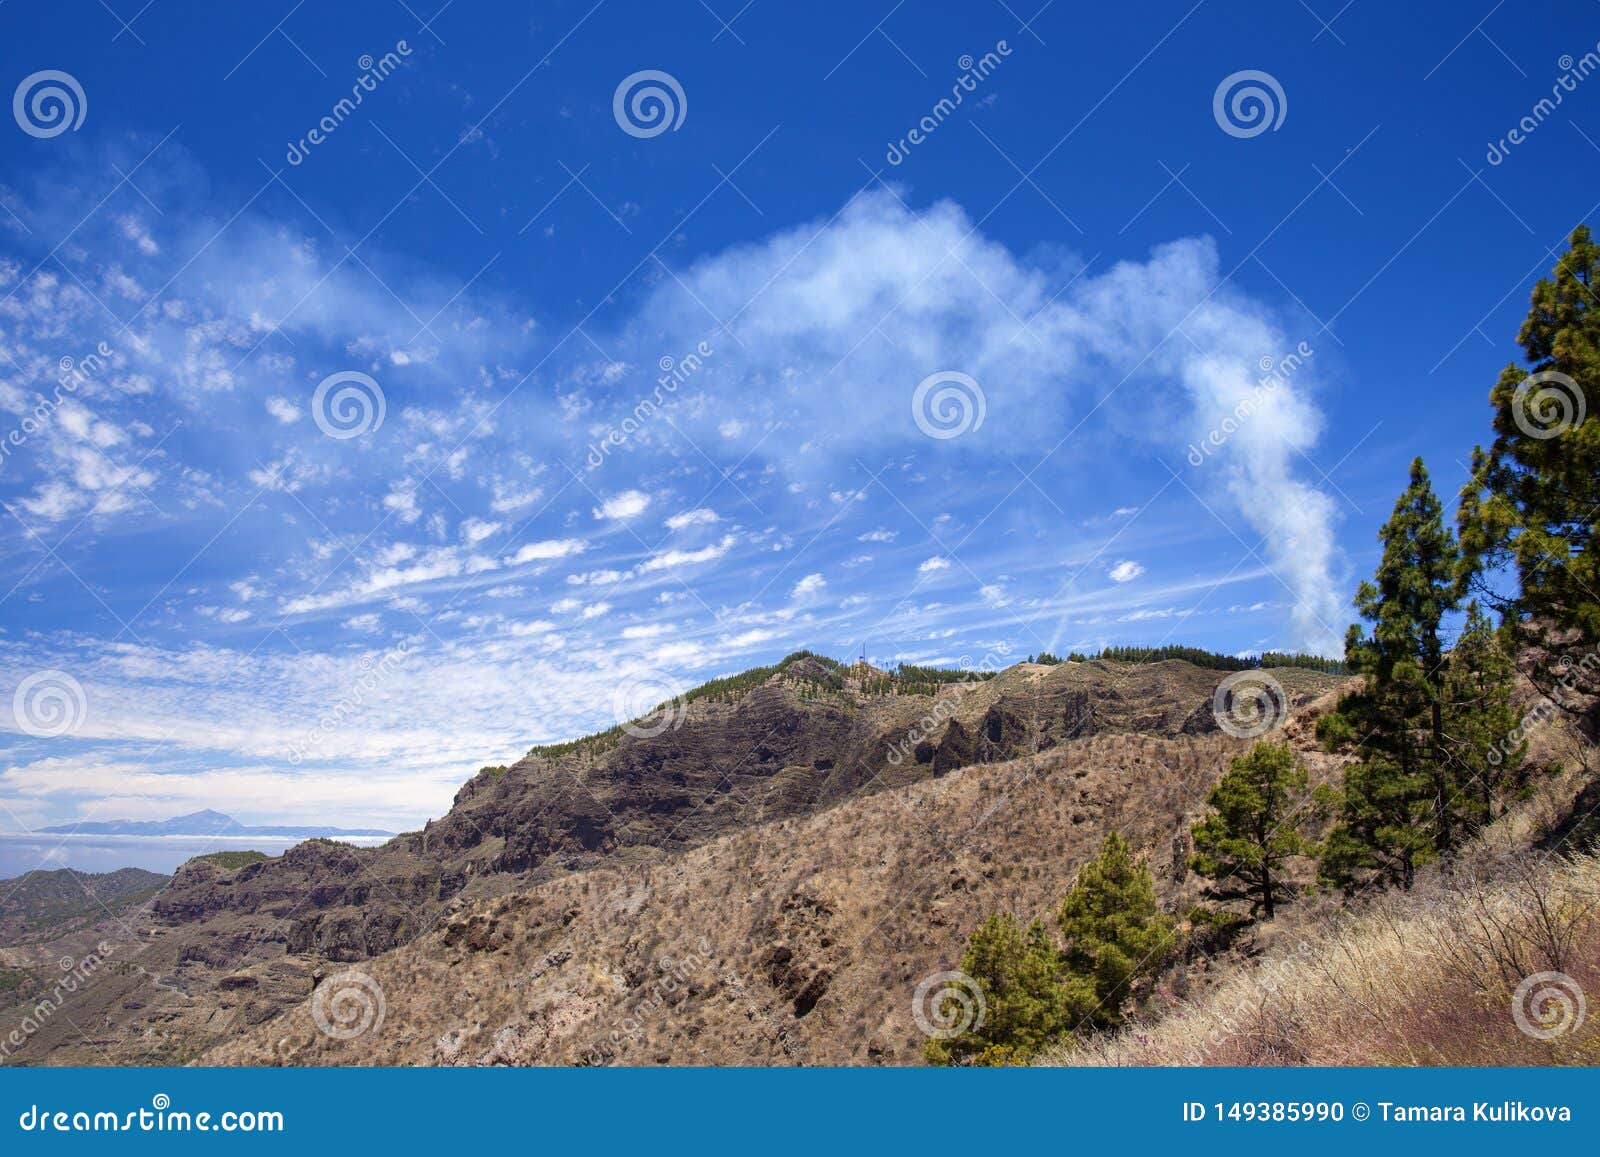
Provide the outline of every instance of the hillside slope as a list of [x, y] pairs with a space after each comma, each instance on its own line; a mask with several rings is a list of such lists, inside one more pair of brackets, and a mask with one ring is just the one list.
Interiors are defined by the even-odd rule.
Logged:
[[1600, 855], [1581, 853], [1571, 858], [1516, 855], [1449, 880], [1432, 873], [1415, 892], [1386, 894], [1365, 910], [1284, 933], [1262, 958], [1233, 972], [1218, 988], [1114, 1037], [1060, 1049], [1040, 1063], [1089, 1066], [1246, 1065], [1374, 1066], [1379, 1065], [1600, 1065], [1600, 1018], [1584, 1014], [1585, 994], [1600, 992]]
[[[922, 1038], [912, 1012], [919, 981], [958, 962], [969, 931], [991, 910], [1045, 914], [1110, 829], [1120, 830], [1151, 856], [1163, 897], [1176, 904], [1197, 886], [1184, 873], [1182, 835], [1221, 768], [1250, 741], [1222, 736], [1099, 736], [1067, 741], [1039, 755], [982, 765], [847, 802], [823, 813], [740, 831], [674, 858], [629, 868], [603, 868], [453, 911], [442, 927], [408, 946], [326, 981], [315, 998], [203, 1056], [205, 1064], [920, 1064]], [[340, 1010], [365, 1031], [347, 1039], [318, 1025], [338, 1024]], [[1308, 751], [1318, 781], [1335, 774], [1337, 760]], [[1289, 730], [1303, 745], [1307, 732], [1302, 723]]]
[[[919, 871], [925, 873], [965, 829], [912, 822], [919, 808], [934, 806], [944, 783], [980, 785], [1007, 767], [1024, 794], [1047, 782], [1065, 793], [1049, 802], [1074, 849], [1099, 842], [1107, 808], [1152, 818], [1203, 787], [1240, 742], [1218, 733], [1211, 700], [1223, 674], [1186, 663], [1017, 665], [993, 678], [926, 694], [896, 694], [875, 671], [860, 675], [802, 655], [722, 695], [693, 698], [676, 722], [652, 735], [615, 734], [534, 754], [507, 769], [487, 769], [464, 786], [448, 816], [374, 850], [311, 841], [278, 858], [228, 872], [213, 862], [190, 862], [129, 934], [123, 966], [82, 994], [88, 1041], [59, 1024], [43, 1028], [22, 1058], [29, 1063], [152, 1063], [197, 1057], [207, 1048], [304, 1001], [314, 984], [346, 965], [383, 956], [424, 960], [402, 947], [414, 940], [483, 961], [483, 991], [553, 999], [563, 1024], [611, 1009], [654, 969], [653, 909], [598, 901], [603, 889], [646, 887], [682, 910], [661, 933], [662, 945], [691, 946], [681, 912], [701, 912], [738, 930], [724, 955], [757, 1003], [814, 1008], [813, 971], [833, 973], [853, 928], [867, 934], [880, 916], [911, 962], [944, 957], [969, 913], [953, 911], [938, 935], [903, 924]], [[1005, 829], [1006, 880], [1037, 877], [1043, 891], [1060, 883], [1053, 863], [1068, 838], [1028, 827], [1019, 813], [1001, 809], [968, 840]], [[768, 950], [812, 924], [806, 879], [815, 873], [840, 895], [813, 898], [838, 924], [812, 965], [747, 959], [751, 940]], [[522, 911], [538, 924], [537, 951], [524, 960], [457, 946], [504, 940]], [[1324, 694], [1341, 680], [1309, 670], [1273, 672], [1295, 703]], [[818, 1038], [815, 1055], [843, 1059], [861, 1051], [837, 1028]], [[969, 898], [1001, 869], [967, 865], [961, 888]], [[888, 892], [852, 892], [838, 871], [884, 880]], [[758, 1043], [729, 1041], [725, 1060], [759, 1059]], [[906, 1045], [895, 1029], [872, 1057], [900, 1056]], [[1080, 770], [1106, 779], [1082, 800], [1075, 776]], [[974, 822], [995, 801], [959, 798]], [[558, 927], [591, 945], [586, 955], [551, 932]], [[860, 1001], [887, 999], [867, 984]], [[440, 1003], [419, 989], [418, 1009]], [[463, 1029], [451, 1022], [428, 1039]], [[728, 908], [734, 889], [749, 900]]]
[[35, 870], [16, 878], [0, 881], [0, 947], [17, 945], [65, 933], [70, 925], [97, 921], [132, 904], [147, 900], [170, 881], [167, 875], [136, 868], [127, 868], [105, 873], [87, 873], [65, 868], [53, 870]]

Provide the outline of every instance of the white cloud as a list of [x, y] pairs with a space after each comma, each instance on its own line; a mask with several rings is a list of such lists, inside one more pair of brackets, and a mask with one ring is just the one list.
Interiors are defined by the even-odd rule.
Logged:
[[531, 505], [541, 497], [543, 492], [540, 487], [522, 488], [497, 484], [494, 491], [494, 497], [491, 503], [491, 512], [498, 514], [511, 513]]
[[714, 524], [719, 521], [719, 517], [715, 511], [705, 508], [700, 508], [673, 515], [665, 520], [666, 527], [675, 532], [695, 526]]
[[117, 217], [117, 224], [124, 237], [135, 244], [142, 255], [153, 256], [159, 252], [159, 246], [149, 234], [142, 222], [132, 215]]
[[408, 525], [416, 522], [422, 513], [416, 501], [417, 487], [407, 489], [398, 484], [384, 498], [382, 504], [385, 509], [391, 511], [398, 521]]
[[411, 543], [400, 541], [394, 541], [379, 548], [374, 552], [373, 559], [379, 566], [391, 567], [415, 558], [419, 552], [418, 547]]
[[1191, 611], [1172, 608], [1146, 608], [1121, 616], [1118, 621], [1125, 622], [1138, 622], [1188, 617]]
[[713, 561], [722, 557], [732, 548], [736, 541], [733, 535], [726, 535], [719, 543], [693, 551], [674, 550], [655, 553], [638, 565], [639, 572], [644, 573], [675, 569], [680, 567]]
[[405, 588], [492, 571], [498, 566], [495, 560], [479, 555], [467, 555], [452, 546], [417, 550], [404, 544], [394, 544], [379, 557], [407, 561], [409, 565], [370, 565], [365, 575], [342, 589], [324, 593], [319, 589], [286, 601], [281, 608], [285, 614], [304, 614], [373, 600]]
[[644, 640], [653, 639], [670, 632], [672, 628], [664, 623], [627, 626], [621, 632], [621, 638], [629, 640]]
[[636, 490], [628, 490], [619, 493], [603, 501], [601, 505], [592, 512], [595, 519], [629, 520], [643, 513], [651, 503], [651, 497], [642, 491]]
[[1112, 581], [1119, 583], [1125, 583], [1137, 578], [1145, 573], [1145, 568], [1138, 562], [1131, 560], [1123, 560], [1116, 563], [1108, 572]]
[[431, 814], [459, 785], [454, 778], [425, 773], [408, 766], [401, 769], [375, 767], [358, 776], [316, 775], [259, 766], [207, 770], [181, 775], [155, 771], [139, 760], [44, 759], [0, 772], [0, 786], [10, 798], [42, 801], [67, 811], [54, 815], [57, 820], [132, 818], [159, 819], [207, 808], [218, 808], [244, 822], [319, 823], [336, 814], [344, 824], [368, 823], [397, 830], [408, 826], [414, 816]]
[[302, 415], [301, 409], [288, 399], [281, 396], [270, 396], [265, 403], [265, 407], [268, 414], [278, 422], [284, 424], [292, 424], [298, 421]]
[[469, 546], [474, 546], [495, 534], [503, 528], [503, 523], [472, 517], [463, 521], [459, 529], [463, 541]]
[[39, 487], [32, 498], [21, 499], [21, 506], [33, 515], [53, 521], [62, 520], [89, 503], [87, 497], [65, 482], [53, 479]]
[[[784, 429], [757, 446], [730, 481], [766, 509], [762, 526], [732, 534], [712, 510], [683, 510], [662, 521], [666, 529], [715, 528], [671, 542], [711, 546], [639, 556], [627, 534], [601, 570], [545, 579], [542, 565], [586, 553], [580, 534], [591, 504], [551, 483], [550, 507], [524, 528], [566, 436], [557, 399], [570, 387], [506, 392], [536, 359], [495, 303], [469, 293], [436, 324], [451, 338], [414, 356], [393, 356], [416, 325], [386, 293], [281, 225], [242, 218], [128, 332], [117, 364], [7, 466], [18, 510], [57, 522], [99, 507], [73, 545], [85, 545], [106, 515], [147, 506], [138, 489], [151, 489], [174, 530], [197, 530], [196, 548], [261, 485], [270, 489], [237, 526], [254, 555], [208, 554], [206, 575], [176, 584], [139, 624], [192, 611], [223, 640], [261, 633], [217, 630], [265, 605], [293, 613], [339, 610], [254, 654], [201, 645], [192, 656], [118, 642], [11, 661], [19, 631], [0, 636], [0, 675], [55, 666], [83, 675], [94, 706], [87, 739], [148, 745], [175, 729], [206, 770], [180, 789], [155, 780], [84, 777], [113, 798], [133, 790], [218, 803], [244, 797], [369, 802], [373, 783], [428, 815], [446, 807], [460, 777], [486, 761], [513, 758], [530, 742], [603, 727], [617, 673], [597, 639], [655, 640], [650, 661], [708, 677], [734, 668], [733, 652], [810, 630], [806, 604], [785, 604], [773, 552], [798, 550], [831, 514], [841, 516], [805, 563], [784, 574], [797, 597], [822, 573], [868, 578], [835, 544], [897, 542], [896, 531], [868, 528], [900, 517], [858, 470], [855, 459], [896, 463], [884, 481], [969, 521], [981, 511], [928, 495], [946, 477], [983, 478], [984, 456], [1060, 437], [1060, 414], [1143, 366], [1096, 419], [1104, 443], [1150, 437], [1160, 451], [1181, 447], [1230, 418], [1254, 387], [1257, 360], [1291, 345], [1254, 305], [1225, 287], [1210, 243], [1189, 240], [1074, 281], [1012, 255], [946, 203], [909, 213], [884, 196], [862, 197], [819, 233], [819, 221], [685, 265], [684, 282], [724, 317], [738, 312], [744, 347], [729, 345], [672, 402], [673, 420], [698, 440]], [[1330, 504], [1295, 478], [1319, 424], [1308, 369], [1265, 399], [1187, 482], [1239, 510], [1268, 542], [1263, 554], [1298, 594], [1299, 646], [1344, 622]], [[293, 777], [227, 772], [211, 765], [212, 752], [271, 762], [360, 676], [348, 629], [417, 629], [412, 617], [370, 609], [440, 610], [421, 654], [320, 752], [334, 771], [293, 793]], [[579, 431], [624, 417], [635, 396], [625, 369], [654, 362], [640, 352], [704, 330], [705, 313], [668, 278], [613, 339], [625, 361], [599, 368], [572, 405]], [[48, 267], [23, 282], [6, 311], [8, 348], [29, 371], [78, 346], [69, 325], [103, 326], [98, 305]], [[667, 514], [669, 485], [699, 495], [703, 464], [673, 448], [664, 424], [641, 432], [608, 466], [608, 485], [644, 487], [595, 501], [599, 517]], [[380, 436], [333, 443], [301, 423], [319, 363], [330, 355], [395, 384]], [[907, 418], [908, 380], [956, 364], [974, 374], [990, 395], [984, 427], [947, 443], [930, 443]], [[910, 609], [901, 639], [941, 638], [985, 603], [1031, 608], [1031, 568], [972, 556], [992, 585]], [[174, 232], [185, 214], [168, 212], [159, 246], [140, 222], [112, 249], [97, 235], [106, 292], [155, 284], [205, 240]], [[770, 578], [775, 609], [752, 608], [733, 623], [701, 621], [688, 599], [733, 606]], [[42, 361], [12, 348], [14, 313], [33, 294]], [[379, 501], [412, 542], [364, 542]], [[1127, 611], [1128, 590], [1109, 590], [1095, 610], [1109, 622]], [[881, 583], [838, 602], [841, 612], [885, 600]], [[562, 599], [558, 621], [526, 620], [564, 592], [609, 600]], [[693, 596], [661, 576], [702, 563]], [[1147, 579], [1135, 604], [1183, 605], [1178, 592], [1150, 592]], [[859, 342], [862, 320], [880, 318], [884, 341]], [[547, 691], [536, 718], [525, 711], [528, 686]], [[385, 491], [428, 475], [446, 488]], [[685, 614], [676, 628], [643, 621], [652, 612]], [[156, 447], [177, 415], [187, 432]], [[952, 563], [935, 557], [918, 569], [928, 576]], [[1276, 624], [1256, 623], [1261, 638], [1279, 638]], [[173, 253], [171, 267], [138, 258]], [[1020, 336], [1013, 317], [1035, 319]]]
[[593, 571], [575, 573], [567, 576], [565, 582], [571, 585], [610, 585], [623, 581], [627, 576], [624, 572], [614, 569], [601, 569]]
[[201, 606], [196, 609], [200, 614], [222, 623], [232, 625], [247, 621], [253, 617], [251, 611], [241, 608], [221, 608], [209, 606]]
[[791, 591], [791, 598], [798, 599], [804, 599], [820, 593], [827, 585], [823, 575], [819, 573], [812, 573], [805, 576], [795, 584]]
[[[212, 805], [251, 822], [286, 822], [310, 801], [337, 802], [342, 824], [406, 829], [443, 812], [463, 779], [486, 762], [510, 762], [533, 743], [590, 732], [608, 724], [612, 689], [619, 675], [607, 656], [587, 652], [562, 658], [555, 624], [534, 619], [447, 643], [419, 630], [401, 657], [391, 648], [350, 651], [344, 635], [339, 653], [253, 647], [253, 635], [236, 650], [192, 640], [172, 649], [86, 638], [25, 645], [0, 637], [0, 686], [11, 687], [28, 672], [57, 665], [83, 684], [90, 707], [73, 739], [91, 746], [30, 764], [15, 754], [0, 767], [0, 795], [19, 811], [26, 800], [46, 801], [54, 813], [98, 799], [136, 797], [162, 802], [154, 814], [168, 815]], [[318, 735], [299, 767], [291, 772], [286, 758], [330, 708], [361, 687], [360, 705], [331, 732]], [[128, 752], [145, 752], [153, 742], [163, 745], [162, 768], [139, 767], [139, 754], [111, 754], [110, 744], [126, 744]], [[530, 735], [526, 706], [529, 686], [549, 692]], [[0, 703], [0, 734], [16, 731], [9, 694]], [[166, 808], [175, 799], [195, 806]]]
[[586, 548], [586, 543], [579, 539], [568, 538], [542, 541], [526, 544], [507, 560], [507, 565], [520, 565], [527, 562], [557, 560], [583, 553]]
[[550, 606], [550, 612], [560, 615], [580, 614], [581, 619], [588, 620], [604, 616], [611, 608], [609, 603], [603, 601], [585, 605], [580, 599], [569, 597], [558, 600]]
[[126, 433], [113, 424], [97, 418], [91, 411], [81, 405], [69, 401], [62, 404], [55, 413], [55, 419], [66, 432], [78, 440], [90, 442], [104, 450], [128, 440]]

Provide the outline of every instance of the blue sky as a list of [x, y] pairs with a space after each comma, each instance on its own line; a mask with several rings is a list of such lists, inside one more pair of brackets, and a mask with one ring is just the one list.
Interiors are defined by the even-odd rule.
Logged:
[[1579, 76], [1600, 35], [1595, 3], [1496, 4], [1154, 3], [1127, 10], [1004, 2], [852, 5], [554, 3], [522, 8], [387, 0], [322, 7], [12, 1], [0, 9], [0, 77], [19, 94], [0, 133], [0, 596], [0, 827], [219, 807], [246, 820], [411, 826], [444, 809], [465, 774], [542, 742], [599, 728], [695, 682], [806, 649], [939, 664], [1128, 642], [1337, 651], [1354, 582], [1374, 563], [1374, 535], [1418, 452], [1448, 495], [1488, 427], [1487, 388], [1509, 359], [1530, 288], [1575, 224], [1592, 219], [1600, 146], [1600, 80]]

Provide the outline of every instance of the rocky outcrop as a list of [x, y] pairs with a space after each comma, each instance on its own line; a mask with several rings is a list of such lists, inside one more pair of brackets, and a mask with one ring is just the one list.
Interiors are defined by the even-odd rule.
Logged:
[[973, 733], [958, 720], [952, 720], [948, 725], [936, 749], [932, 762], [934, 776], [943, 775], [977, 761], [978, 742]]

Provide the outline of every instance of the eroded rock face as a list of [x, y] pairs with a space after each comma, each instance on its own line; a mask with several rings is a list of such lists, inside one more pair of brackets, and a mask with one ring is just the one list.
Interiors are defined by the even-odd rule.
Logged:
[[934, 774], [939, 776], [977, 761], [977, 740], [971, 731], [958, 720], [952, 720], [947, 727], [934, 755], [932, 763]]
[[276, 859], [261, 861], [230, 872], [203, 858], [185, 864], [149, 909], [153, 923], [176, 932], [190, 931], [207, 933], [188, 945], [181, 959], [193, 962], [259, 955], [258, 947], [275, 944], [292, 953], [316, 953], [331, 961], [358, 961], [405, 942], [456, 890], [439, 863], [413, 856], [392, 844], [379, 849], [363, 849], [326, 841], [307, 841]]
[[1089, 694], [1082, 690], [1070, 690], [1062, 693], [1061, 704], [1062, 738], [1068, 740], [1088, 737], [1097, 733], [1093, 701]]
[[784, 901], [777, 915], [759, 930], [758, 941], [769, 945], [759, 959], [767, 980], [784, 1000], [788, 1001], [796, 1018], [803, 1018], [811, 1012], [824, 996], [845, 953], [834, 925], [835, 910], [832, 904], [812, 894], [797, 891]]

